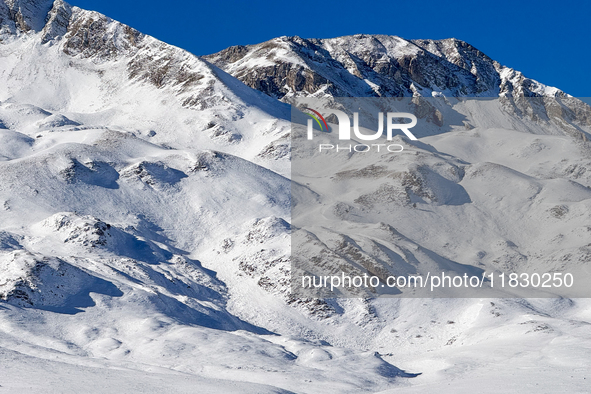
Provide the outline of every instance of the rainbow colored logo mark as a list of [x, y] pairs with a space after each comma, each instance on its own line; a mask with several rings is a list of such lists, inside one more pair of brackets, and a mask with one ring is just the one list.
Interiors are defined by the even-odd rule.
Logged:
[[[318, 112], [309, 108], [304, 108], [302, 109], [310, 111], [312, 112], [318, 116], [322, 121], [325, 127], [326, 127], [326, 131], [328, 131], [328, 127], [326, 122], [322, 115]], [[312, 114], [307, 113], [307, 115], [313, 118], [318, 124], [321, 130], [324, 131], [322, 124], [318, 118]]]

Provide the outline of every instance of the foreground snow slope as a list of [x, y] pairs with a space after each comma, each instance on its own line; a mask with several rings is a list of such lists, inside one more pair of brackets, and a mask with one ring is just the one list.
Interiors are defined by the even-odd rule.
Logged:
[[[520, 384], [520, 391], [534, 390], [528, 385], [537, 382], [571, 392], [582, 392], [587, 388], [590, 308], [586, 300], [381, 299], [303, 300], [289, 295], [290, 197], [289, 106], [249, 87], [214, 65], [99, 14], [73, 7], [61, 1], [5, 0], [0, 2], [0, 352], [0, 391], [60, 392], [84, 388], [96, 392], [295, 392], [299, 393], [416, 390], [435, 387], [452, 392], [464, 389], [457, 381], [487, 383], [513, 373], [499, 384]], [[391, 170], [419, 174], [418, 169], [464, 168], [469, 176], [441, 184], [424, 183], [424, 189], [438, 198], [421, 203], [452, 221], [491, 219], [497, 224], [485, 234], [495, 241], [478, 243], [480, 234], [455, 233], [460, 241], [444, 248], [445, 240], [421, 231], [415, 215], [403, 219], [407, 240], [392, 247], [418, 246], [433, 250], [448, 260], [472, 262], [478, 251], [486, 249], [485, 265], [499, 258], [508, 263], [540, 246], [556, 253], [583, 251], [588, 211], [589, 151], [584, 123], [576, 130], [536, 135], [508, 127], [496, 130], [470, 117], [474, 129], [427, 135], [415, 146], [405, 141], [409, 153]], [[502, 194], [494, 180], [510, 178], [521, 192], [537, 187], [539, 205], [534, 210], [540, 223], [552, 223], [552, 231], [531, 234], [513, 229], [493, 201], [505, 199], [507, 208], [519, 210], [524, 195]], [[408, 61], [421, 52], [438, 75], [437, 51], [448, 53], [447, 44], [414, 43]], [[368, 47], [345, 38], [331, 41], [329, 50], [349, 54]], [[452, 93], [461, 93], [461, 87], [482, 95], [502, 92], [470, 85], [468, 73]], [[408, 214], [408, 202], [404, 199], [384, 209]], [[502, 152], [492, 148], [517, 135], [519, 143]], [[380, 86], [407, 86], [380, 76]], [[330, 78], [333, 84], [356, 87], [357, 82]], [[540, 93], [561, 94], [540, 84]], [[352, 235], [359, 233], [358, 223], [350, 221]], [[459, 187], [465, 189], [471, 204], [459, 194]], [[336, 197], [328, 195], [326, 204], [330, 207]], [[314, 92], [300, 88], [294, 95]], [[253, 71], [262, 63], [253, 58]]]

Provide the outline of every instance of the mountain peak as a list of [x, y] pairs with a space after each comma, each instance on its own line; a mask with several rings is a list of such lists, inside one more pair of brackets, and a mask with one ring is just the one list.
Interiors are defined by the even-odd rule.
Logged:
[[562, 95], [560, 91], [524, 77], [521, 73], [501, 65], [473, 46], [461, 40], [454, 38], [439, 40], [407, 40], [397, 36], [357, 34], [327, 39], [306, 39], [295, 36], [278, 38], [256, 45], [232, 47], [204, 58], [239, 79], [246, 84], [275, 98], [287, 101], [296, 96], [388, 97], [444, 95], [462, 97], [490, 97], [517, 95], [529, 96]]

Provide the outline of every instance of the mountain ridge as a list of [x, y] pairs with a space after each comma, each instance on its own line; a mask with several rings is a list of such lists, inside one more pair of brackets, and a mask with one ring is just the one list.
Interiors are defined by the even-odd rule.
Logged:
[[[203, 58], [216, 64], [248, 85], [279, 99], [294, 97], [298, 93], [321, 97], [324, 90], [332, 96], [353, 97], [379, 97], [434, 96], [491, 97], [521, 95], [528, 97], [545, 95], [558, 96], [568, 96], [561, 91], [525, 77], [519, 72], [499, 64], [471, 45], [455, 38], [439, 40], [407, 40], [394, 36], [360, 34], [328, 39], [303, 39], [299, 37], [281, 37], [259, 44], [244, 46], [234, 46]], [[429, 75], [428, 70], [441, 68], [434, 75]]]

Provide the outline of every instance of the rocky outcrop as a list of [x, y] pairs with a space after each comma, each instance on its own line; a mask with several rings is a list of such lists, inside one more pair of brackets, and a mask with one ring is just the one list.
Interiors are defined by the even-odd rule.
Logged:
[[501, 65], [471, 45], [457, 39], [433, 40], [407, 40], [394, 36], [360, 34], [330, 39], [305, 39], [298, 37], [281, 37], [256, 45], [232, 47], [204, 58], [252, 87], [284, 101], [300, 96], [371, 97], [429, 96], [433, 95], [491, 97], [507, 95], [540, 96], [565, 95], [560, 91], [524, 77], [521, 73]]

